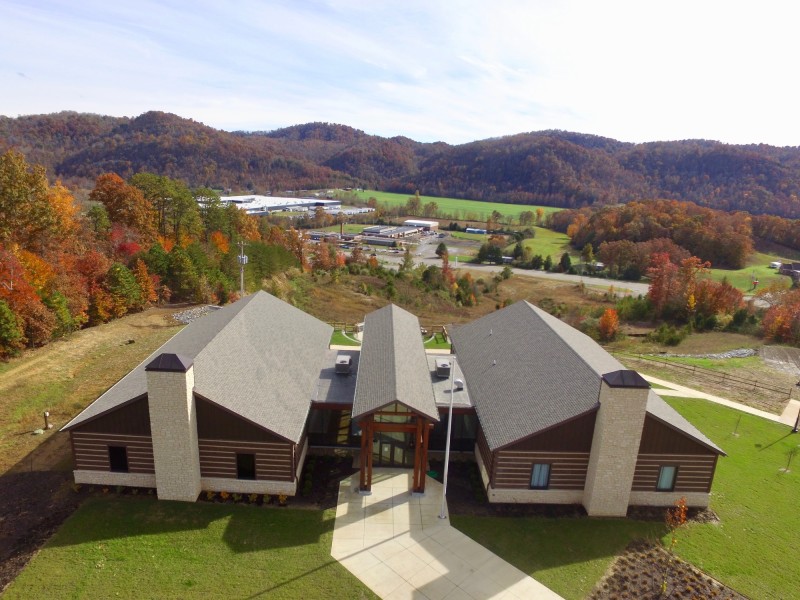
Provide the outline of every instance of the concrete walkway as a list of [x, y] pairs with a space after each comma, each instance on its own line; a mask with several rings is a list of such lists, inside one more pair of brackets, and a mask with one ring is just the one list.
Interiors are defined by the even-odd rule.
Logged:
[[676, 397], [701, 398], [743, 412], [763, 418], [771, 421], [793, 426], [800, 409], [800, 400], [790, 400], [782, 414], [778, 415], [750, 407], [744, 404], [709, 394], [671, 382], [642, 374], [647, 381], [669, 389], [652, 388], [659, 396]]
[[561, 597], [454, 528], [450, 526], [449, 519], [439, 519], [443, 485], [428, 477], [426, 481], [426, 494], [421, 497], [411, 496], [412, 471], [397, 469], [373, 469], [372, 495], [361, 495], [357, 492], [358, 474], [344, 480], [340, 486], [332, 544], [331, 555], [383, 599], [453, 600], [457, 599], [556, 600]]

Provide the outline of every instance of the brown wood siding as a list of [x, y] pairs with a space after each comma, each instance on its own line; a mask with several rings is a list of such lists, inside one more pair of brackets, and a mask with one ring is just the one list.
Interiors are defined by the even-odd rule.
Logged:
[[72, 431], [81, 432], [120, 434], [139, 436], [150, 436], [151, 432], [147, 399], [144, 397], [122, 406], [96, 418], [73, 428]]
[[533, 435], [503, 447], [501, 451], [511, 450], [518, 451], [532, 451], [552, 453], [565, 452], [590, 452], [591, 448], [597, 411], [593, 411], [577, 417], [538, 434]]
[[684, 454], [710, 456], [717, 455], [714, 451], [676, 430], [647, 415], [645, 419], [639, 451], [639, 454]]
[[222, 408], [207, 400], [196, 396], [197, 425], [198, 437], [202, 439], [213, 440], [239, 440], [251, 442], [264, 442], [287, 443], [285, 440], [258, 426]]
[[544, 452], [497, 450], [496, 455], [494, 477], [494, 488], [529, 489], [533, 464], [538, 463], [551, 464], [549, 489], [566, 490], [579, 490], [584, 489], [589, 460], [589, 452]]
[[678, 469], [674, 491], [679, 492], [710, 492], [717, 459], [715, 454], [708, 455], [686, 454], [644, 454], [640, 453], [637, 461], [632, 488], [633, 491], [656, 491], [656, 488], [660, 467], [668, 465], [676, 465]]
[[293, 481], [293, 444], [284, 441], [276, 442], [255, 442], [207, 439], [199, 439], [200, 468], [202, 477], [215, 477], [236, 479], [237, 475], [236, 454], [241, 453], [255, 454], [256, 466], [256, 480]]
[[479, 425], [476, 443], [482, 457], [491, 481], [493, 475], [493, 467], [494, 457], [489, 448], [488, 443], [482, 430]]
[[110, 471], [108, 446], [126, 446], [128, 463], [129, 473], [146, 473], [151, 474], [155, 472], [154, 467], [152, 443], [150, 436], [141, 436], [101, 433], [91, 433], [74, 430], [70, 432], [73, 448], [75, 469], [80, 470]]

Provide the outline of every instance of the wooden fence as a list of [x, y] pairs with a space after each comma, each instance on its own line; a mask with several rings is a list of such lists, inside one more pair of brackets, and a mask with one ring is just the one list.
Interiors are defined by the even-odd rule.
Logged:
[[768, 398], [769, 402], [765, 402], [754, 399], [753, 403], [763, 405], [767, 408], [773, 410], [778, 406], [793, 398], [800, 399], [800, 388], [795, 386], [789, 387], [774, 385], [756, 379], [742, 377], [728, 373], [691, 365], [674, 362], [657, 356], [634, 354], [619, 354], [629, 361], [637, 361], [644, 364], [654, 363], [684, 374], [701, 383], [716, 385], [726, 389], [733, 389], [745, 393], [750, 392]]
[[[449, 340], [448, 336], [447, 327], [444, 325], [421, 325], [421, 332], [428, 335], [441, 334], [444, 338], [445, 342]], [[358, 325], [342, 322], [326, 322], [336, 330], [346, 333], [356, 333], [358, 330]]]

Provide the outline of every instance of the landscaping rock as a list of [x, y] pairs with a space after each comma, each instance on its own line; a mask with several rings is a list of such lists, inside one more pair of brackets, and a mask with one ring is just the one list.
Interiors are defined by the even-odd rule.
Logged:
[[197, 307], [176, 313], [172, 315], [175, 320], [182, 323], [187, 324], [193, 321], [221, 308], [221, 307], [213, 305], [206, 305]]

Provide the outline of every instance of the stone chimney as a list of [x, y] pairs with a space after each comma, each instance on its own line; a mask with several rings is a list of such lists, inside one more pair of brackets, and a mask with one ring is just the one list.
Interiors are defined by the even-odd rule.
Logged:
[[193, 364], [191, 359], [175, 354], [163, 353], [146, 366], [148, 401], [157, 489], [159, 499], [195, 502], [201, 490], [199, 454], [195, 403], [193, 393], [194, 383]]
[[626, 515], [631, 491], [641, 438], [650, 386], [635, 370], [621, 370], [602, 375], [599, 396], [600, 407], [596, 419], [584, 494], [583, 503], [589, 516], [617, 517]]

